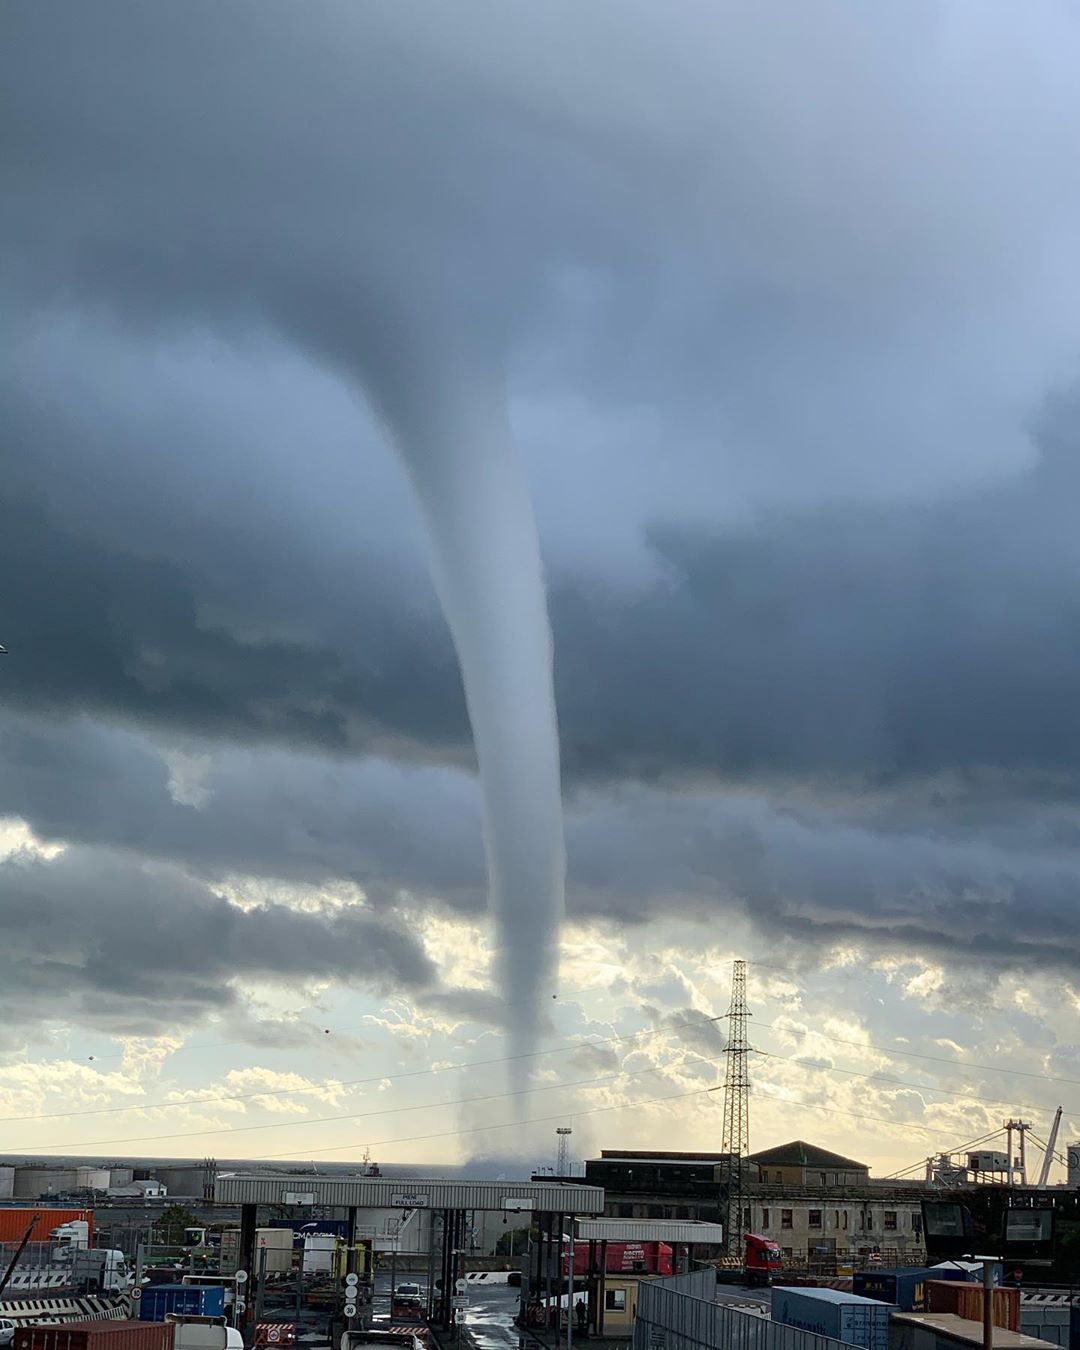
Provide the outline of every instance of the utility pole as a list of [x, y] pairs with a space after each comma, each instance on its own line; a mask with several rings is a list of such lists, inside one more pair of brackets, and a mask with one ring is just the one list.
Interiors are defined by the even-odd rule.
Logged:
[[568, 1175], [569, 1169], [569, 1140], [572, 1133], [572, 1126], [560, 1126], [556, 1128], [557, 1142], [557, 1150], [556, 1173], [557, 1177], [562, 1178]]
[[746, 962], [738, 958], [733, 964], [731, 1003], [727, 1014], [728, 1030], [724, 1092], [724, 1116], [721, 1147], [725, 1157], [723, 1168], [727, 1185], [726, 1218], [724, 1229], [724, 1246], [729, 1255], [740, 1253], [742, 1246], [744, 1195], [743, 1163], [749, 1152], [749, 1094], [746, 990]]

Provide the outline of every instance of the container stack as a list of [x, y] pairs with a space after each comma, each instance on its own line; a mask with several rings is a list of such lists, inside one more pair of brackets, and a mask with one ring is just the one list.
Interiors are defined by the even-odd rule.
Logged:
[[[962, 1318], [982, 1323], [985, 1291], [982, 1286], [974, 1283], [928, 1280], [926, 1284], [926, 1311], [933, 1313], [952, 1313]], [[1012, 1331], [1020, 1331], [1020, 1292], [1018, 1288], [998, 1286], [992, 1290], [992, 1319], [995, 1326]]]
[[158, 1285], [144, 1288], [140, 1301], [140, 1319], [145, 1322], [163, 1323], [167, 1314], [177, 1314], [187, 1316], [223, 1316], [225, 1309], [225, 1291], [223, 1286], [179, 1285]]
[[774, 1287], [772, 1297], [772, 1321], [860, 1347], [864, 1350], [888, 1350], [890, 1318], [896, 1307], [878, 1300], [831, 1289]]

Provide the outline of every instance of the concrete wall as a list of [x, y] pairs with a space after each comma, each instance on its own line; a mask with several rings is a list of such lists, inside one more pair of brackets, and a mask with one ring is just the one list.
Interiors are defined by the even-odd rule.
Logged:
[[791, 1166], [771, 1166], [759, 1165], [760, 1181], [774, 1185], [837, 1187], [857, 1187], [868, 1183], [868, 1171], [864, 1169], [845, 1169]]
[[[925, 1256], [925, 1246], [921, 1231], [921, 1207], [917, 1201], [834, 1196], [824, 1192], [818, 1195], [785, 1195], [781, 1187], [773, 1195], [754, 1197], [751, 1204], [751, 1230], [774, 1239], [794, 1261], [813, 1258], [815, 1248], [823, 1247], [843, 1257], [874, 1247], [895, 1252], [900, 1259]], [[895, 1227], [886, 1227], [886, 1218], [895, 1215]], [[790, 1226], [785, 1226], [785, 1214], [790, 1214]]]
[[1064, 1300], [1060, 1306], [1033, 1306], [1022, 1299], [1020, 1309], [1020, 1330], [1022, 1334], [1038, 1338], [1062, 1347], [1068, 1347], [1070, 1343], [1070, 1305]]

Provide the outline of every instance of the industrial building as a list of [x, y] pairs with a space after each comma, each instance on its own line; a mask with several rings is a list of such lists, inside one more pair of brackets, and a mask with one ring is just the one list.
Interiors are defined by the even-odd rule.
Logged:
[[[924, 1259], [921, 1204], [926, 1191], [924, 1183], [891, 1184], [871, 1179], [867, 1165], [798, 1139], [743, 1159], [743, 1229], [773, 1238], [781, 1247], [787, 1267], [816, 1266], [823, 1268], [863, 1259], [874, 1253], [900, 1264]], [[585, 1163], [585, 1182], [604, 1188], [606, 1215], [614, 1218], [725, 1221], [728, 1154], [612, 1149]]]
[[630, 1219], [702, 1220], [719, 1224], [724, 1219], [724, 1190], [722, 1174], [728, 1156], [720, 1153], [683, 1153], [667, 1151], [602, 1150], [600, 1158], [586, 1161], [584, 1181], [604, 1189], [605, 1212], [609, 1217]]
[[814, 1265], [826, 1268], [880, 1253], [886, 1263], [907, 1264], [925, 1258], [921, 1202], [927, 1192], [923, 1184], [890, 1184], [871, 1180], [867, 1165], [797, 1139], [787, 1144], [750, 1155], [759, 1175], [745, 1190], [747, 1214], [743, 1216], [750, 1230], [774, 1238], [781, 1248], [786, 1266]]

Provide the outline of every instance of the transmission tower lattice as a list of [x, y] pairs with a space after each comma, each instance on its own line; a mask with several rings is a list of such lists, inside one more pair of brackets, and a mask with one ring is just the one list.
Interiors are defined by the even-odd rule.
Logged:
[[556, 1176], [565, 1178], [569, 1173], [569, 1140], [572, 1133], [572, 1127], [566, 1126], [556, 1127], [556, 1133], [558, 1142], [556, 1168]]
[[746, 964], [744, 960], [734, 960], [733, 967], [731, 1004], [727, 1013], [728, 1029], [724, 1091], [724, 1117], [722, 1137], [722, 1152], [725, 1156], [726, 1204], [725, 1245], [728, 1252], [737, 1254], [741, 1250], [744, 1219], [744, 1161], [749, 1153], [749, 1090], [746, 991]]

